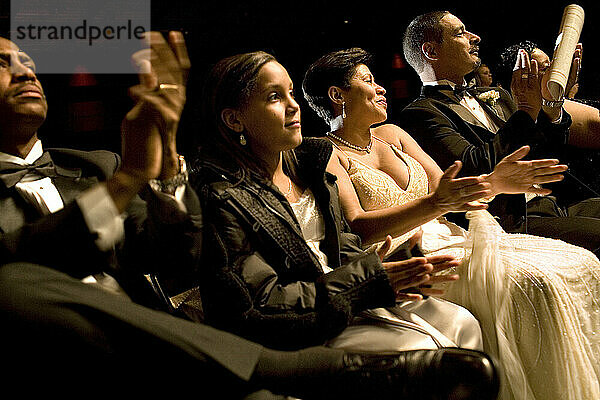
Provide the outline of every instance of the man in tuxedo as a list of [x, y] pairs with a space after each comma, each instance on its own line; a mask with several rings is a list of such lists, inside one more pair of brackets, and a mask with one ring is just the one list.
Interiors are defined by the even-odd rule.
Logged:
[[[122, 162], [109, 152], [85, 152], [69, 149], [45, 152], [36, 132], [46, 118], [47, 106], [43, 90], [35, 74], [33, 61], [10, 41], [0, 37], [0, 182], [2, 194], [0, 205], [0, 315], [4, 390], [78, 396], [86, 391], [156, 396], [156, 390], [190, 394], [216, 393], [222, 398], [272, 399], [279, 393], [304, 398], [359, 398], [374, 394], [381, 398], [411, 397], [432, 398], [454, 396], [461, 399], [494, 399], [498, 390], [497, 374], [490, 358], [478, 352], [459, 349], [408, 352], [384, 356], [352, 354], [319, 346], [295, 352], [276, 352], [225, 332], [133, 302], [145, 300], [133, 278], [147, 272], [161, 274], [195, 267], [201, 236], [200, 208], [188, 186], [183, 161], [176, 151], [176, 131], [185, 100], [185, 83], [189, 62], [181, 33], [172, 32], [167, 43], [159, 32], [149, 34], [152, 55], [144, 66], [140, 84], [130, 90], [136, 102], [122, 123]], [[142, 191], [145, 201], [137, 196]]]
[[[423, 84], [421, 95], [402, 110], [399, 117], [400, 125], [410, 133], [427, 153], [444, 169], [456, 160], [462, 161], [461, 175], [477, 175], [490, 173], [500, 160], [523, 145], [531, 146], [531, 158], [555, 158], [555, 150], [566, 144], [571, 118], [559, 102], [548, 101], [543, 97], [545, 84], [539, 76], [537, 63], [529, 58], [526, 53], [520, 53], [514, 69], [511, 87], [512, 96], [501, 88], [469, 87], [464, 78], [481, 63], [478, 53], [480, 37], [466, 30], [461, 20], [447, 11], [436, 11], [418, 16], [409, 24], [404, 35], [403, 46], [405, 57], [421, 79]], [[490, 203], [490, 212], [498, 217], [503, 228], [510, 232], [521, 232], [561, 239], [598, 253], [600, 249], [600, 201], [591, 198], [568, 207], [551, 196], [500, 195]]]

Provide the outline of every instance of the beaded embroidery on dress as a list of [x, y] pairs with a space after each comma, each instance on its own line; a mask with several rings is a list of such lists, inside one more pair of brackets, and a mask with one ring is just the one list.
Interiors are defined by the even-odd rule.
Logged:
[[[558, 240], [528, 235], [505, 233], [487, 211], [467, 212], [470, 223], [468, 232], [440, 217], [421, 226], [423, 233], [422, 251], [426, 254], [453, 254], [463, 261], [456, 270], [462, 279], [447, 286], [444, 298], [466, 307], [479, 319], [483, 330], [485, 351], [495, 356], [502, 366], [504, 374], [500, 398], [504, 400], [587, 399], [600, 399], [599, 375], [600, 371], [600, 263], [594, 254], [584, 249]], [[403, 189], [387, 174], [349, 157], [348, 173], [364, 210], [372, 210], [398, 205], [427, 194], [428, 184], [426, 173], [419, 162], [390, 143], [391, 148], [408, 167], [410, 179], [407, 188]], [[415, 230], [394, 239], [396, 246], [409, 238]]]

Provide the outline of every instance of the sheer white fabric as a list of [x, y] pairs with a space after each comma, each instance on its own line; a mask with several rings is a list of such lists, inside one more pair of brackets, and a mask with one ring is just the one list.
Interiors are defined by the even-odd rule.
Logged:
[[297, 219], [300, 225], [303, 236], [307, 244], [317, 258], [325, 273], [330, 272], [332, 269], [328, 266], [327, 255], [320, 250], [320, 242], [325, 238], [325, 227], [322, 215], [316, 204], [315, 199], [310, 189], [306, 189], [296, 203], [291, 203], [292, 208]]
[[[423, 349], [435, 349], [443, 347], [460, 347], [479, 350], [483, 348], [481, 331], [478, 323], [471, 313], [465, 309], [447, 301], [432, 298], [422, 301], [409, 301], [390, 308], [379, 308], [366, 311], [354, 319], [351, 325], [328, 343], [329, 346], [351, 350], [384, 352]], [[327, 257], [320, 249], [320, 242], [325, 238], [325, 226], [322, 214], [317, 206], [312, 192], [308, 188], [296, 203], [290, 203], [300, 225], [304, 237], [309, 247], [317, 257], [326, 273], [332, 270], [327, 264]]]
[[[462, 261], [455, 271], [462, 279], [446, 286], [446, 299], [466, 307], [477, 317], [482, 326], [485, 351], [497, 358], [503, 368], [501, 399], [535, 400], [556, 399], [578, 400], [585, 399], [600, 399], [599, 377], [600, 343], [600, 263], [594, 254], [582, 248], [557, 240], [527, 235], [505, 233], [487, 211], [468, 212], [469, 224], [468, 233], [442, 217], [421, 226], [423, 233], [422, 251], [426, 254], [453, 254]], [[401, 204], [426, 194], [428, 189], [427, 175], [419, 163], [401, 150], [391, 145], [396, 154], [408, 166], [410, 177], [408, 186], [405, 191], [389, 176], [383, 172], [351, 159], [348, 172], [364, 209], [371, 210]], [[394, 239], [397, 245], [409, 237], [410, 233]]]

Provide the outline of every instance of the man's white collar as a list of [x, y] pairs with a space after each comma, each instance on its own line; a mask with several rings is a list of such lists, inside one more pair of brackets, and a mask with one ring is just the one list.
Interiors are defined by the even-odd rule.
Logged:
[[4, 161], [11, 162], [17, 164], [23, 165], [27, 164], [31, 164], [37, 160], [43, 153], [42, 141], [39, 138], [35, 143], [30, 151], [26, 157], [22, 158], [17, 156], [2, 152], [0, 152], [0, 161]]

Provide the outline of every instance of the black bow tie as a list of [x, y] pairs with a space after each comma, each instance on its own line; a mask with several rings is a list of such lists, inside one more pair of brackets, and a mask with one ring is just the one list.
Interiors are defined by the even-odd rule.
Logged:
[[476, 84], [468, 84], [466, 85], [457, 85], [453, 88], [449, 85], [439, 85], [433, 86], [439, 90], [446, 90], [451, 91], [459, 98], [463, 98], [466, 92], [471, 94], [472, 90], [476, 88]]
[[41, 157], [36, 160], [33, 164], [29, 164], [23, 165], [5, 161], [0, 161], [0, 181], [2, 181], [7, 188], [10, 188], [17, 184], [24, 177], [29, 173], [33, 173], [45, 177], [55, 177], [59, 175], [70, 176], [77, 176], [80, 174], [76, 171], [72, 171], [61, 168], [54, 165], [48, 152], [44, 152]]
[[465, 85], [458, 85], [454, 88], [454, 92], [457, 96], [462, 97], [466, 93], [472, 94], [471, 93], [471, 91], [477, 86], [474, 84], [469, 84]]

